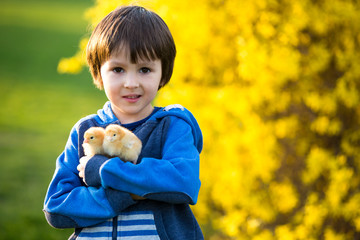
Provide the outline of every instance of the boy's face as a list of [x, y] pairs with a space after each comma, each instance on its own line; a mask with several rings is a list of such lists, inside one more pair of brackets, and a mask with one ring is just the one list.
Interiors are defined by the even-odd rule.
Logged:
[[112, 110], [122, 124], [134, 122], [138, 121], [150, 115], [153, 110], [152, 101], [155, 97], [157, 93], [162, 75], [161, 60], [145, 60], [139, 59], [138, 63], [131, 63], [130, 59], [130, 55], [126, 47], [121, 47], [119, 51], [115, 51], [106, 62], [103, 63], [101, 67], [101, 75], [105, 92], [112, 105]]

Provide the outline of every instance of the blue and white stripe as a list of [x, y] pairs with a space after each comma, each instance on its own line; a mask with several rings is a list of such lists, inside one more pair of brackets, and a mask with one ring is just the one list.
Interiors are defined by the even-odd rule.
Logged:
[[110, 240], [112, 239], [113, 223], [112, 219], [110, 219], [105, 222], [99, 224], [95, 226], [87, 228], [84, 228], [79, 235], [77, 239], [80, 240], [92, 239], [97, 240]]
[[[132, 212], [127, 212], [123, 213], [117, 217], [117, 239], [126, 240], [160, 240], [156, 228], [154, 218], [154, 214], [150, 211], [134, 211]], [[113, 224], [113, 220], [111, 218], [107, 221], [90, 228], [84, 228], [79, 235], [77, 239], [82, 240], [88, 239], [97, 240], [108, 240], [112, 239]]]
[[153, 213], [149, 211], [141, 211], [137, 212], [131, 212], [123, 213], [118, 216], [118, 226], [117, 230], [119, 238], [123, 240], [136, 240], [147, 239], [156, 240], [154, 239], [160, 240], [160, 239], [156, 230], [155, 222]]

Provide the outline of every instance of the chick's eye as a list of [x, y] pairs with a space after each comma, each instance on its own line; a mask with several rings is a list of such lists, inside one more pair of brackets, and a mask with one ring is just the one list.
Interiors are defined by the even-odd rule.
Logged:
[[94, 136], [91, 136], [90, 139], [94, 139]]
[[140, 73], [147, 74], [145, 73], [149, 73], [152, 71], [149, 69], [150, 68], [144, 67], [140, 69]]
[[116, 67], [111, 70], [115, 73], [120, 73], [124, 72], [124, 69], [120, 67]]
[[113, 136], [115, 137], [116, 135], [114, 132]]

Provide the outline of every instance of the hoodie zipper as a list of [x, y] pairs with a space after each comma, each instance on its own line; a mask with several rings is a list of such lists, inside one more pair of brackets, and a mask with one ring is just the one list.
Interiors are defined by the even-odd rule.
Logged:
[[112, 240], [117, 240], [117, 225], [118, 223], [117, 218], [119, 217], [114, 217], [113, 220], [113, 225], [112, 236]]

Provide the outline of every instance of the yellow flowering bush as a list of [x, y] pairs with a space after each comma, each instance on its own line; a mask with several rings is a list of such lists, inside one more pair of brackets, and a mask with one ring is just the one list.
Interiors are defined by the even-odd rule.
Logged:
[[[204, 148], [201, 158], [201, 175], [202, 185], [198, 203], [193, 209], [203, 228], [207, 239], [285, 239], [324, 239], [328, 240], [360, 238], [360, 61], [360, 2], [348, 0], [317, 1], [303, 0], [245, 0], [241, 1], [219, 0], [180, 1], [164, 0], [138, 0], [136, 4], [142, 5], [155, 11], [165, 20], [173, 34], [178, 51], [172, 80], [159, 94], [156, 100], [157, 105], [180, 103], [192, 111], [199, 122], [204, 134]], [[131, 1], [97, 0], [94, 6], [86, 11], [87, 20], [93, 26], [109, 12], [120, 4], [129, 4]], [[81, 42], [78, 54], [59, 63], [59, 72], [77, 72], [84, 66], [83, 53], [86, 39]]]

